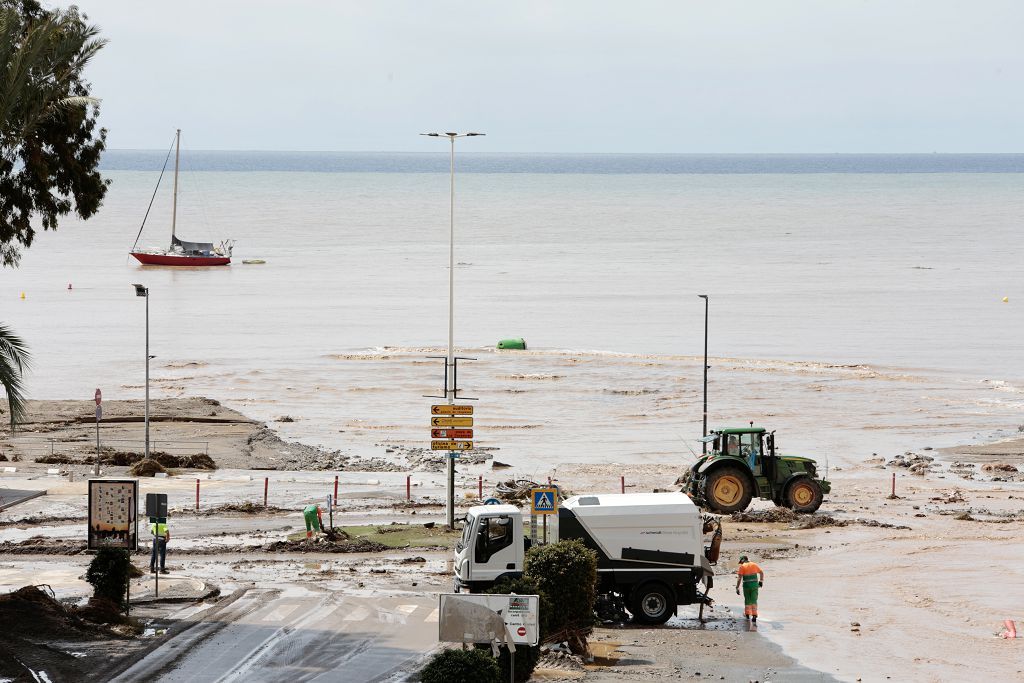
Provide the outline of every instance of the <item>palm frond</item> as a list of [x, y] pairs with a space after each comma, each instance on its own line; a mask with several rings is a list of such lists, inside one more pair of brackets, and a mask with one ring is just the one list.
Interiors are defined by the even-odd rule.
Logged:
[[26, 343], [7, 326], [0, 322], [0, 384], [3, 388], [7, 396], [12, 432], [25, 415], [26, 403], [24, 375], [31, 365], [31, 357]]

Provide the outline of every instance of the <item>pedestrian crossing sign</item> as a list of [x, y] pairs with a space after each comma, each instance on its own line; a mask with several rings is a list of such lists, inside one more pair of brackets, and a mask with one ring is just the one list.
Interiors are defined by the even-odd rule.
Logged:
[[531, 490], [531, 514], [536, 515], [553, 514], [557, 514], [557, 489], [553, 487], [537, 488]]

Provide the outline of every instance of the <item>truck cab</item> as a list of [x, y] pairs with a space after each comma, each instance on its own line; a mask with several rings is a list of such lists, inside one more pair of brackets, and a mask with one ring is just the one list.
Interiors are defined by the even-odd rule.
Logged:
[[521, 576], [528, 540], [524, 537], [522, 515], [519, 509], [512, 505], [482, 505], [471, 508], [467, 514], [462, 535], [455, 547], [455, 591], [466, 590], [473, 592], [487, 588], [503, 579]]

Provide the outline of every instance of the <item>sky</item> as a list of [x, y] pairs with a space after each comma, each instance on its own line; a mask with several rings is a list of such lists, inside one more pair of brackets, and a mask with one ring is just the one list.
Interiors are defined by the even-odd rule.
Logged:
[[444, 142], [416, 135], [430, 130], [481, 131], [488, 136], [471, 141], [474, 150], [493, 152], [852, 153], [919, 152], [1023, 152], [1024, 144], [1024, 4], [1018, 0], [681, 0], [443, 1], [178, 0], [157, 3], [134, 0], [80, 0], [76, 3], [110, 42], [86, 71], [101, 104], [110, 149], [162, 149], [179, 126], [192, 149], [331, 151], [435, 151]]

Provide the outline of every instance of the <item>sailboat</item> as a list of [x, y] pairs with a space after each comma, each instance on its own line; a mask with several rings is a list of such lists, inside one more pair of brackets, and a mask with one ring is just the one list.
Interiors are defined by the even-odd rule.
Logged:
[[[212, 243], [184, 241], [176, 236], [176, 222], [181, 129], [177, 129], [175, 140], [175, 159], [170, 248], [166, 250], [135, 250], [145, 224], [145, 217], [130, 254], [144, 265], [182, 266], [214, 266], [230, 264], [233, 240], [224, 240], [217, 247]], [[157, 189], [163, 176], [162, 170], [157, 183]], [[147, 208], [146, 217], [150, 212]]]

